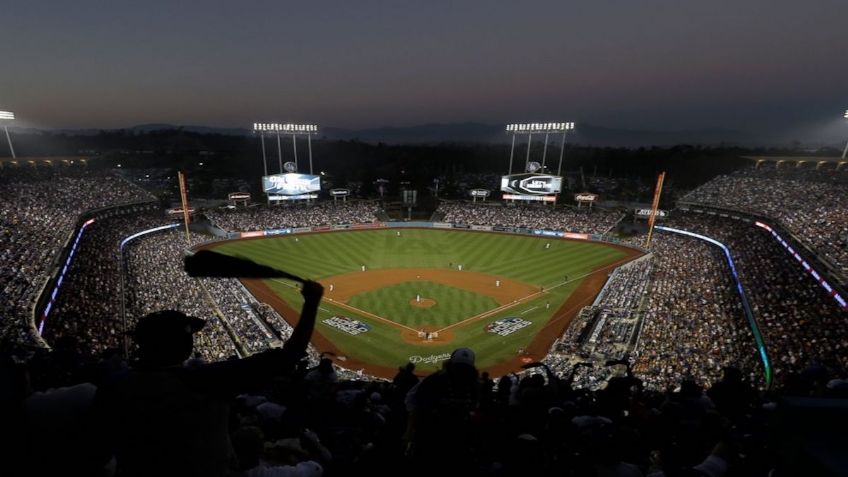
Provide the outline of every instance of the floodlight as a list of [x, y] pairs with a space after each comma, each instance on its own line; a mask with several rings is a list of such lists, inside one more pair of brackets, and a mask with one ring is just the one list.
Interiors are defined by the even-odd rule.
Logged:
[[253, 123], [253, 132], [261, 132], [270, 131], [281, 132], [289, 134], [310, 134], [317, 133], [317, 125], [304, 124], [278, 123]]
[[554, 123], [537, 123], [515, 124], [510, 124], [505, 127], [506, 131], [514, 134], [519, 133], [533, 134], [536, 133], [556, 133], [563, 132], [574, 129], [574, 122], [558, 122]]
[[5, 119], [14, 120], [15, 116], [13, 112], [7, 111], [0, 111], [0, 119]]
[[844, 115], [844, 118], [848, 119], [848, 111], [847, 109]]

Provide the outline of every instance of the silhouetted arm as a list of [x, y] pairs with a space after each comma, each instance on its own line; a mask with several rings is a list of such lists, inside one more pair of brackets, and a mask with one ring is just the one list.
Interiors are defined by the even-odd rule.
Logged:
[[318, 308], [323, 292], [323, 287], [317, 282], [305, 281], [301, 292], [305, 299], [299, 320], [292, 333], [282, 349], [271, 349], [240, 360], [213, 363], [188, 371], [188, 378], [196, 388], [219, 394], [231, 395], [249, 391], [265, 383], [272, 377], [290, 373], [304, 356], [313, 332]]
[[318, 308], [324, 289], [319, 283], [312, 281], [304, 281], [301, 293], [305, 300], [301, 311], [300, 318], [290, 337], [284, 345], [283, 350], [295, 356], [304, 356], [310, 339], [314, 329]]

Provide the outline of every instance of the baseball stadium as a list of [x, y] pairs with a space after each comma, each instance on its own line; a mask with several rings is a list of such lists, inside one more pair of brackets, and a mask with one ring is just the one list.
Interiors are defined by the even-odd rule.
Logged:
[[844, 85], [845, 2], [451, 2], [47, 2], [0, 5], [0, 244], [0, 476], [365, 477], [760, 477], [848, 475], [848, 155]]
[[[846, 366], [845, 248], [841, 246], [847, 162], [821, 156], [743, 156], [732, 169], [682, 192], [666, 184], [666, 172], [652, 178], [652, 204], [603, 199], [609, 177], [572, 178], [541, 173], [541, 164], [528, 159], [520, 171], [464, 177], [450, 193], [451, 177], [442, 178], [442, 195], [415, 202], [409, 186], [376, 180], [371, 193], [322, 183], [322, 175], [299, 174], [294, 160], [281, 167], [285, 180], [261, 179], [261, 196], [247, 188], [214, 199], [193, 197], [186, 186], [188, 171], [159, 177], [180, 191], [168, 205], [154, 195], [162, 192], [147, 179], [153, 169], [125, 170], [112, 159], [68, 157], [3, 160], [4, 279], [3, 346], [29, 368], [39, 400], [55, 394], [42, 386], [64, 382], [78, 393], [84, 390], [66, 378], [108, 363], [143, 363], [182, 335], [191, 351], [181, 370], [286, 363], [294, 342], [304, 349], [293, 370], [277, 364], [263, 372], [302, 381], [304, 404], [296, 404], [336, 451], [360, 432], [341, 425], [342, 417], [321, 417], [329, 409], [344, 413], [350, 404], [324, 402], [326, 396], [368, 395], [363, 413], [394, 416], [390, 406], [404, 406], [429, 379], [462, 379], [452, 374], [467, 371], [489, 396], [473, 398], [515, 407], [538, 391], [556, 393], [552, 400], [607, 396], [613, 383], [635, 385], [641, 399], [657, 399], [699, 389], [721, 389], [731, 378], [757, 396], [791, 392], [826, 376], [840, 376]], [[205, 253], [231, 260], [195, 269], [188, 264]], [[540, 190], [514, 189], [531, 174]], [[826, 394], [839, 395], [839, 381], [829, 378]], [[274, 398], [272, 409], [280, 413], [287, 398]], [[251, 143], [266, 141], [259, 124]], [[804, 199], [810, 189], [818, 191], [815, 204]], [[452, 428], [457, 421], [438, 421], [440, 428]], [[232, 376], [212, 387], [240, 381]]]
[[[305, 234], [301, 236], [245, 239], [215, 244], [208, 248], [270, 266], [285, 267], [287, 271], [319, 281], [325, 288], [324, 302], [318, 316], [318, 328], [313, 340], [347, 366], [364, 368], [369, 374], [392, 378], [398, 361], [420, 363], [419, 370], [437, 371], [441, 360], [457, 347], [470, 347], [486, 355], [477, 365], [497, 376], [520, 369], [520, 365], [540, 360], [582, 307], [590, 303], [599, 292], [609, 272], [643, 252], [627, 247], [558, 238], [524, 237], [489, 231], [435, 228], [382, 228], [384, 224], [374, 223], [373, 229], [343, 230]], [[288, 318], [296, 316], [303, 300], [291, 282], [272, 280], [247, 280], [243, 283], [252, 294]]]

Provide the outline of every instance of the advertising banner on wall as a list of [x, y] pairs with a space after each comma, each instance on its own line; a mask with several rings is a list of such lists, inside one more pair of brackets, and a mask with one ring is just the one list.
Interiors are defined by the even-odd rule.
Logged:
[[[652, 209], [646, 208], [639, 208], [634, 210], [634, 214], [638, 217], [642, 217], [646, 218], [650, 216], [652, 212]], [[668, 216], [668, 212], [659, 208], [656, 212], [656, 218], [664, 218]]]
[[315, 193], [308, 193], [310, 194], [286, 195], [268, 194], [268, 201], [290, 201], [299, 200], [316, 199], [319, 195]]
[[551, 195], [547, 196], [539, 195], [508, 194], [503, 194], [503, 199], [508, 200], [520, 200], [535, 201], [552, 202], [556, 202], [556, 196]]
[[598, 199], [598, 195], [592, 193], [584, 192], [582, 193], [578, 193], [574, 195], [575, 201], [580, 202], [594, 202]]
[[381, 222], [373, 222], [375, 223], [355, 224], [351, 226], [354, 229], [367, 229], [385, 227], [385, 224]]

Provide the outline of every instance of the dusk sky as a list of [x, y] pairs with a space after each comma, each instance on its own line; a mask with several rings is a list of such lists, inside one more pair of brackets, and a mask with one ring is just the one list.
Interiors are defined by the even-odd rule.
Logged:
[[49, 128], [122, 127], [151, 122], [247, 128], [252, 121], [295, 121], [354, 128], [430, 123], [574, 120], [603, 126], [642, 129], [724, 128], [749, 131], [832, 130], [835, 135], [848, 131], [842, 112], [848, 107], [848, 0], [737, 0], [733, 1], [609, 0], [526, 2], [492, 0], [482, 1], [231, 1], [6, 1], [0, 7], [0, 108], [17, 112], [20, 125]]

